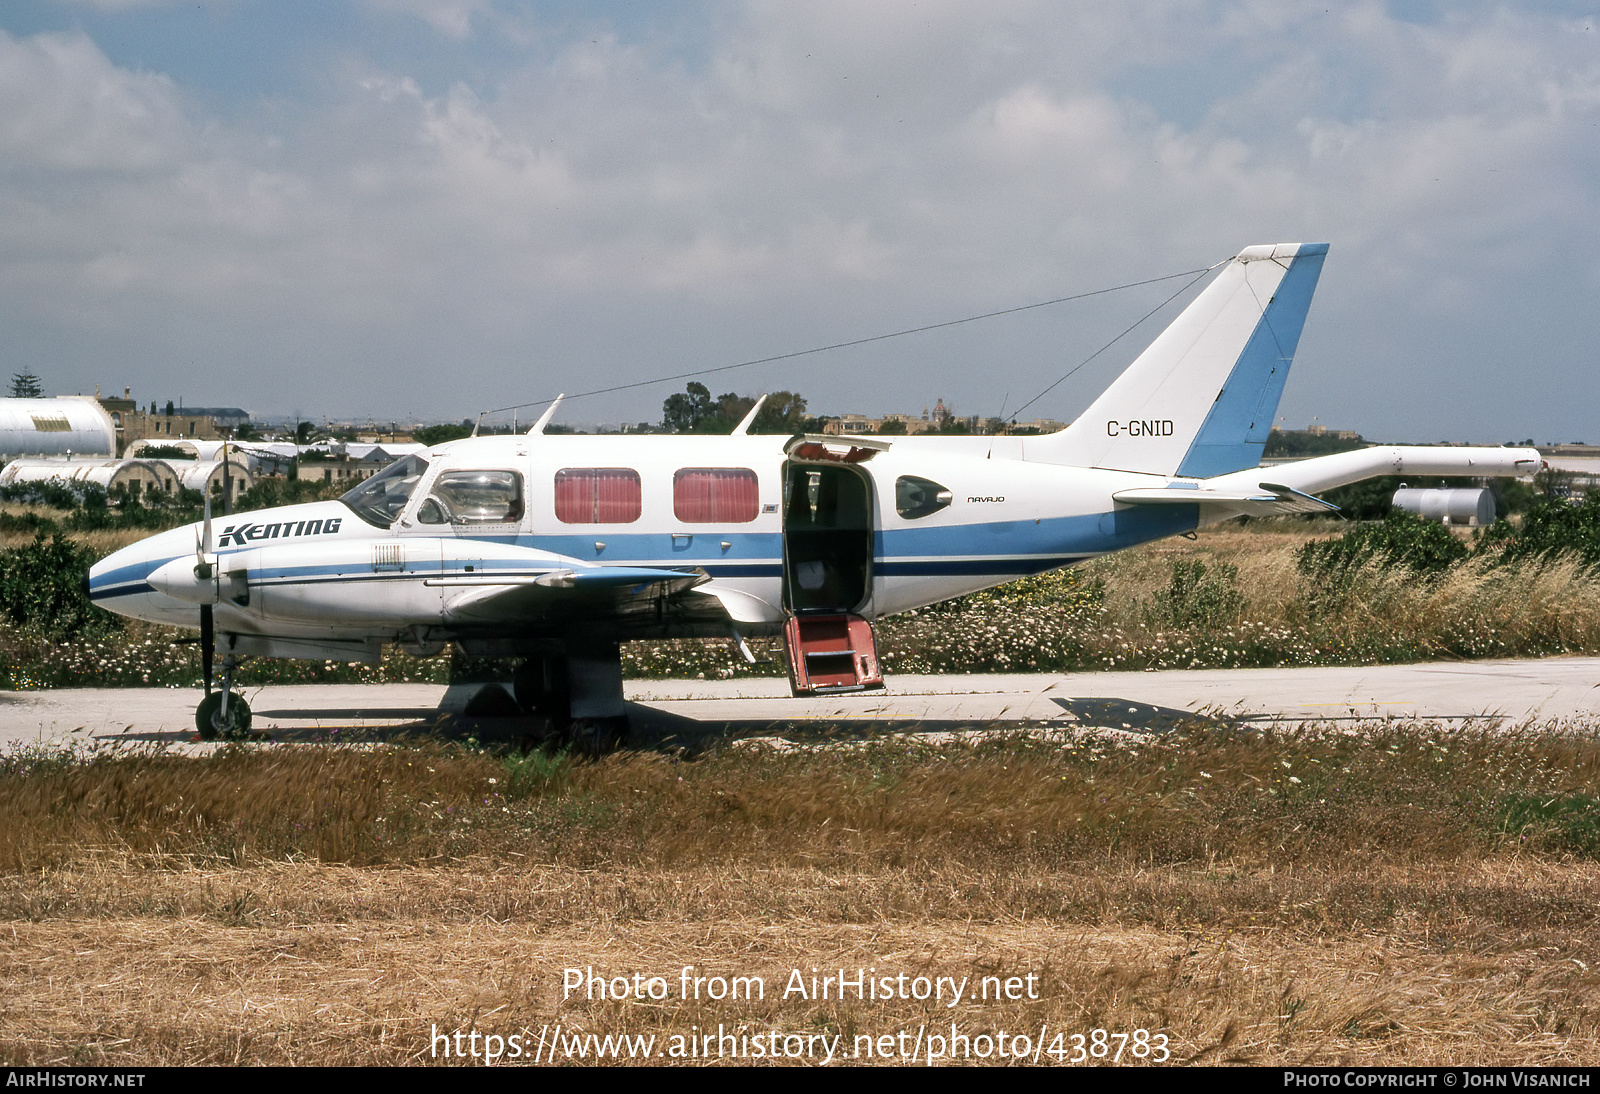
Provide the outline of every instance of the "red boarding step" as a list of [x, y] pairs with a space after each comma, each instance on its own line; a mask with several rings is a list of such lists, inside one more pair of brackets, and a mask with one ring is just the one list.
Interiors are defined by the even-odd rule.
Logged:
[[871, 626], [865, 619], [853, 614], [807, 615], [792, 615], [785, 624], [784, 636], [792, 691], [795, 696], [884, 688], [883, 679], [876, 652], [875, 639]]

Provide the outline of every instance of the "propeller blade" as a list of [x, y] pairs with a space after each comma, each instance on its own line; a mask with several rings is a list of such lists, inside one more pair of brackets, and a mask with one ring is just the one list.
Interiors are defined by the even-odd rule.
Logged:
[[204, 498], [203, 547], [204, 554], [208, 556], [214, 553], [214, 545], [210, 496], [208, 491]]
[[213, 609], [208, 603], [200, 606], [200, 642], [202, 649], [202, 656], [204, 695], [209, 696], [212, 690], [213, 674], [214, 648]]

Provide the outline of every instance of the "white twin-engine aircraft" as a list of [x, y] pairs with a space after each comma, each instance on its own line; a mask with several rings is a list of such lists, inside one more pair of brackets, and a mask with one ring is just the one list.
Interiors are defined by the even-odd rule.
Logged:
[[[461, 439], [400, 460], [337, 500], [258, 511], [168, 531], [117, 552], [90, 570], [90, 596], [103, 607], [134, 618], [201, 629], [207, 688], [196, 721], [206, 739], [247, 730], [249, 708], [230, 686], [239, 659], [254, 656], [376, 661], [386, 641], [427, 654], [454, 640], [470, 655], [521, 658], [514, 698], [592, 748], [617, 741], [626, 727], [618, 643], [639, 638], [728, 636], [749, 657], [744, 635], [783, 633], [795, 694], [882, 687], [870, 620], [1239, 516], [1313, 512], [1336, 508], [1311, 494], [1376, 475], [1515, 476], [1538, 470], [1541, 457], [1530, 448], [1378, 447], [1267, 468], [1258, 467], [1327, 249], [1325, 243], [1252, 246], [1224, 264], [1213, 281], [1073, 425], [1047, 436], [864, 438], [748, 435], [755, 411], [729, 436], [545, 436], [550, 411], [525, 435]], [[213, 650], [223, 655], [223, 687], [210, 690]]]

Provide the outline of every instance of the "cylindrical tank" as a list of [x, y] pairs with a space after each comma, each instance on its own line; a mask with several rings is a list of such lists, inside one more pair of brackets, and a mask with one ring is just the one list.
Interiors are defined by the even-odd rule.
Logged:
[[1482, 488], [1439, 488], [1431, 489], [1402, 487], [1394, 494], [1393, 505], [1428, 520], [1461, 526], [1467, 525], [1486, 526], [1492, 524], [1497, 517], [1492, 491]]
[[38, 398], [0, 398], [0, 458], [8, 459], [21, 456], [114, 455], [116, 443], [116, 425], [111, 416], [92, 398], [74, 397]]

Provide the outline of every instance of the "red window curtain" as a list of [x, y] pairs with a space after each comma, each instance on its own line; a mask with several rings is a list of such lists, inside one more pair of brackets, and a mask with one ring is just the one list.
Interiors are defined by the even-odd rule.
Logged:
[[555, 510], [557, 519], [565, 523], [591, 523], [593, 519], [593, 469], [564, 469], [557, 472], [554, 480]]
[[594, 519], [596, 523], [630, 523], [640, 518], [642, 506], [641, 480], [637, 472], [630, 469], [601, 468], [594, 470]]
[[635, 470], [623, 468], [567, 468], [557, 472], [554, 480], [556, 518], [565, 523], [630, 523], [640, 518], [642, 507], [641, 479]]
[[674, 511], [677, 519], [686, 523], [745, 523], [755, 520], [759, 510], [759, 481], [753, 470], [738, 468], [691, 468], [678, 471], [674, 479]]

